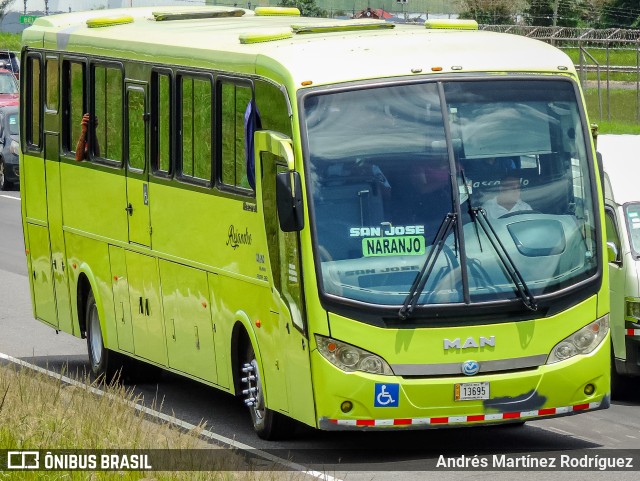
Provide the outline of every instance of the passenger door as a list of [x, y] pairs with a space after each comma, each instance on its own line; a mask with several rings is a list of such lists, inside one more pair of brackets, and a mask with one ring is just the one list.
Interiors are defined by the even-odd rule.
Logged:
[[255, 145], [257, 195], [262, 199], [264, 220], [268, 244], [268, 253], [274, 302], [271, 314], [273, 319], [279, 321], [279, 335], [275, 340], [274, 352], [278, 358], [274, 360], [279, 374], [278, 379], [273, 379], [267, 389], [271, 400], [275, 389], [283, 399], [277, 399], [290, 415], [312, 424], [315, 422], [314, 404], [311, 381], [308, 335], [306, 328], [304, 300], [303, 300], [299, 234], [295, 232], [284, 232], [280, 229], [276, 205], [276, 174], [291, 169], [289, 163], [282, 155], [280, 134], [262, 131], [257, 133]]
[[618, 253], [618, 260], [609, 263], [610, 311], [611, 332], [615, 357], [626, 359], [624, 308], [625, 310], [625, 272], [623, 262], [624, 257], [623, 252], [624, 248], [621, 242], [615, 211], [608, 205], [605, 209], [605, 221], [607, 241], [612, 243], [616, 246]]
[[129, 242], [149, 247], [151, 246], [151, 234], [149, 196], [148, 137], [147, 127], [149, 115], [147, 111], [146, 92], [146, 85], [136, 84], [127, 84], [126, 91], [126, 148], [127, 170], [127, 205], [129, 233]]

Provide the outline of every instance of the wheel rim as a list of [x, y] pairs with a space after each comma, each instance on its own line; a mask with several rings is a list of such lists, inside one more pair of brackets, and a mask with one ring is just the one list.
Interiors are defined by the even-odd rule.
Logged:
[[261, 386], [261, 378], [256, 359], [255, 358], [251, 360], [251, 365], [253, 366], [256, 379], [255, 378], [255, 382], [256, 394], [255, 395], [256, 401], [253, 407], [251, 408], [256, 420], [256, 424], [262, 424], [265, 414], [264, 398]]
[[252, 420], [256, 429], [260, 429], [265, 421], [266, 411], [259, 367], [252, 348], [247, 353], [246, 360], [242, 369], [245, 376], [242, 381], [246, 388], [242, 393], [246, 395], [245, 402], [249, 408]]
[[103, 355], [103, 347], [100, 324], [96, 305], [95, 304], [91, 307], [90, 318], [90, 333], [89, 338], [92, 357], [92, 362], [94, 366], [100, 365]]

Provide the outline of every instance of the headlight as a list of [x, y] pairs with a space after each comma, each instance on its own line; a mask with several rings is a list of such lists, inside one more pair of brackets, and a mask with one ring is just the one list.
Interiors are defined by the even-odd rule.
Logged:
[[12, 139], [9, 149], [11, 153], [15, 155], [19, 155], [19, 144], [17, 141], [13, 140]]
[[640, 301], [636, 300], [626, 300], [625, 302], [626, 306], [625, 311], [626, 317], [632, 318], [636, 320], [640, 320]]
[[330, 362], [342, 370], [348, 372], [361, 371], [375, 374], [390, 375], [394, 374], [387, 362], [379, 356], [346, 343], [322, 336], [316, 334], [315, 337], [319, 352]]
[[608, 314], [584, 327], [578, 331], [572, 334], [556, 345], [552, 350], [547, 361], [547, 364], [563, 361], [574, 356], [587, 354], [593, 351], [602, 341], [606, 336], [609, 329], [609, 325]]

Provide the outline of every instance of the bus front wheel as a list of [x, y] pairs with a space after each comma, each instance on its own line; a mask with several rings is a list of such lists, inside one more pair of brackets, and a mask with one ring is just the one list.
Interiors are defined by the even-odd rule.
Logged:
[[273, 411], [266, 406], [264, 394], [263, 380], [253, 347], [249, 341], [248, 343], [241, 367], [242, 397], [249, 410], [255, 432], [261, 439], [270, 440], [283, 439], [287, 430], [287, 418]]

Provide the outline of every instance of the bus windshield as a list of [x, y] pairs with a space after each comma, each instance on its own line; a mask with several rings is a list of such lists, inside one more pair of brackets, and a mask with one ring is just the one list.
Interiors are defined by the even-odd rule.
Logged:
[[[454, 220], [427, 275], [416, 304], [457, 304], [517, 299], [519, 288], [509, 270], [514, 268], [533, 296], [549, 295], [597, 274], [594, 193], [583, 123], [573, 83], [565, 80], [523, 78], [412, 83], [336, 90], [307, 95], [304, 99], [310, 205], [320, 269], [319, 280], [325, 294], [378, 305], [402, 305], [434, 246], [435, 237], [447, 218]], [[477, 215], [482, 215], [485, 227], [479, 226]]]

